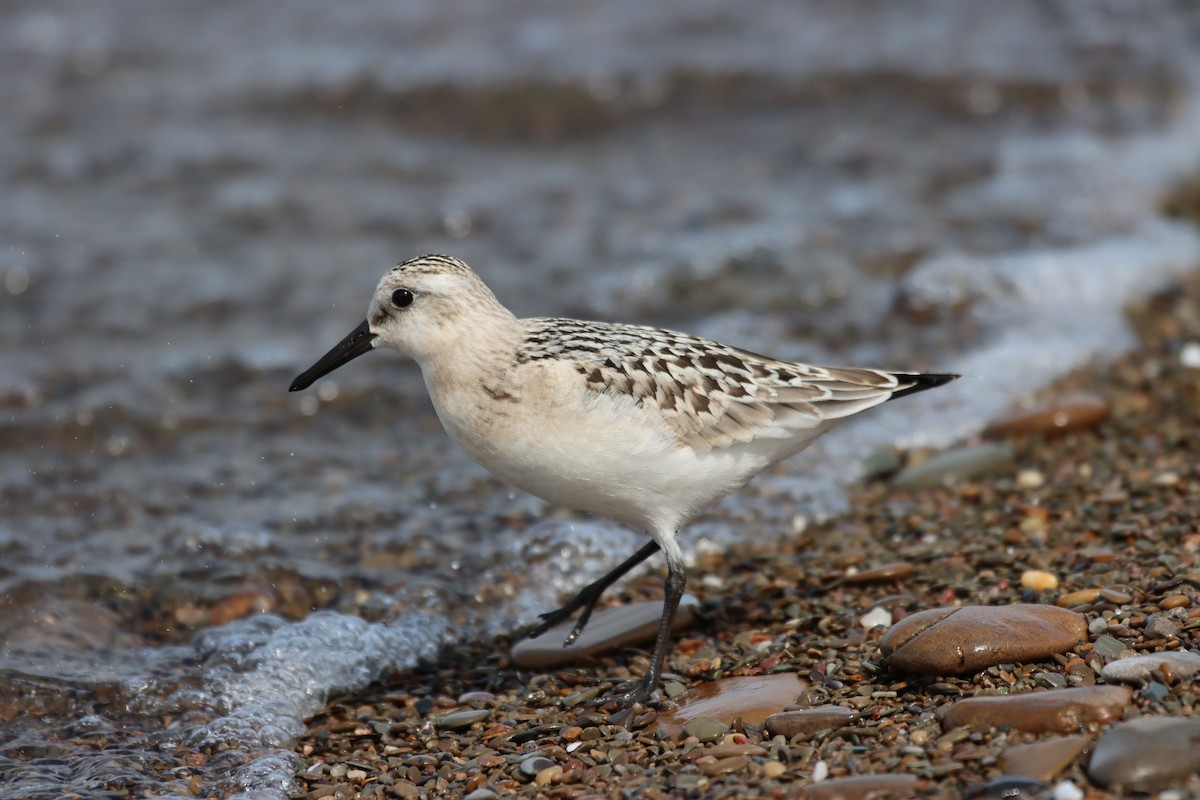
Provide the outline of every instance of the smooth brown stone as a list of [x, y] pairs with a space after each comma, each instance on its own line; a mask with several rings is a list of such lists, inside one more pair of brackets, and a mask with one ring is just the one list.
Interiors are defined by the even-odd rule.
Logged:
[[1134, 600], [1132, 593], [1112, 587], [1106, 587], [1100, 590], [1099, 599], [1119, 605], [1130, 603]]
[[[574, 626], [574, 619], [555, 627], [536, 639], [522, 639], [512, 647], [511, 656], [515, 665], [522, 668], [545, 669], [584, 661], [603, 653], [653, 641], [657, 634], [663, 607], [662, 601], [646, 601], [596, 610], [580, 637], [572, 644], [564, 648], [562, 642]], [[672, 627], [673, 631], [682, 630], [693, 621], [699, 602], [693, 595], [684, 595]]]
[[739, 744], [729, 743], [716, 745], [708, 749], [705, 754], [718, 759], [728, 758], [734, 756], [764, 756], [769, 753], [766, 749], [756, 744], [751, 743], [747, 744]]
[[1096, 588], [1087, 588], [1068, 593], [1061, 596], [1057, 601], [1057, 605], [1066, 608], [1075, 605], [1090, 604], [1095, 602], [1098, 598], [1100, 594], [1100, 589]]
[[962, 727], [983, 730], [1005, 727], [1037, 734], [1044, 733], [1077, 733], [1091, 726], [1104, 725], [1119, 719], [1124, 709], [1131, 701], [1132, 691], [1126, 687], [1098, 685], [1085, 687], [1039, 691], [1008, 695], [970, 697], [957, 701], [941, 719], [944, 730]]
[[766, 718], [764, 725], [772, 735], [781, 735], [790, 738], [798, 734], [806, 734], [835, 729], [851, 722], [858, 717], [857, 713], [850, 709], [840, 706], [828, 705], [814, 708], [779, 712]]
[[822, 781], [805, 787], [801, 796], [810, 800], [856, 800], [915, 796], [917, 777], [913, 775], [900, 773], [885, 773], [874, 775], [866, 775]]
[[1181, 717], [1144, 717], [1112, 727], [1093, 748], [1087, 769], [1088, 778], [1100, 786], [1128, 791], [1150, 791], [1175, 785], [1200, 770], [1200, 719]]
[[276, 607], [275, 598], [266, 590], [259, 588], [245, 588], [234, 591], [212, 605], [209, 621], [211, 625], [219, 625], [257, 613], [268, 613], [274, 611]]
[[983, 438], [998, 438], [1029, 435], [1053, 436], [1093, 428], [1106, 420], [1110, 412], [1110, 405], [1105, 399], [1091, 394], [1081, 393], [1057, 399], [1036, 407], [1007, 414], [989, 423], [982, 432]]
[[1001, 663], [1024, 663], [1039, 660], [1070, 649], [1087, 636], [1086, 619], [1078, 613], [1051, 605], [1016, 604], [1005, 606], [970, 606], [930, 609], [905, 618], [891, 627], [880, 642], [880, 649], [892, 669], [935, 675], [963, 674]]
[[855, 585], [891, 581], [898, 581], [911, 575], [914, 570], [912, 563], [901, 561], [884, 564], [873, 568], [862, 570], [845, 578], [846, 583]]
[[1010, 774], [1023, 775], [1047, 782], [1051, 781], [1070, 765], [1089, 744], [1092, 737], [1085, 735], [1073, 735], [1022, 745], [1016, 745], [1008, 748], [999, 756], [998, 765], [1002, 771]]
[[701, 717], [709, 717], [729, 724], [739, 716], [746, 723], [757, 725], [794, 702], [808, 685], [793, 673], [779, 673], [772, 675], [727, 678], [704, 683], [678, 696], [676, 708], [660, 715], [650, 730], [660, 728], [673, 737], [677, 737], [689, 721]]
[[751, 762], [743, 756], [732, 756], [709, 763], [701, 765], [701, 771], [710, 776], [727, 774], [731, 774], [742, 770], [749, 766]]

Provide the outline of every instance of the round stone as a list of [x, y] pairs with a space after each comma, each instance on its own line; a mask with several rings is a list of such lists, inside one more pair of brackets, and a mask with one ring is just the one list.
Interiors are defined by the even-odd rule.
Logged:
[[688, 721], [682, 729], [685, 736], [694, 736], [702, 742], [708, 742], [717, 740], [729, 731], [729, 726], [725, 723], [711, 717], [701, 716]]
[[1041, 570], [1027, 570], [1022, 573], [1020, 579], [1021, 587], [1041, 591], [1046, 591], [1056, 589], [1059, 584], [1059, 580], [1054, 574]]
[[1068, 650], [1087, 637], [1086, 620], [1082, 615], [1056, 606], [1029, 604], [1016, 604], [1007, 606], [971, 606], [931, 609], [914, 614], [893, 625], [880, 641], [880, 649], [892, 669], [935, 675], [963, 674], [1001, 663], [1031, 663]]
[[523, 775], [529, 778], [534, 778], [543, 771], [558, 766], [555, 762], [545, 756], [535, 755], [521, 761], [518, 766], [519, 772]]

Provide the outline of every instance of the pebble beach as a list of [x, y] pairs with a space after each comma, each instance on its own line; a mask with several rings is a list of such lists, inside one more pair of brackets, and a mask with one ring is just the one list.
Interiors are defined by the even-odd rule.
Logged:
[[[304, 798], [435, 797], [767, 797], [790, 798], [943, 797], [1118, 798], [1139, 792], [1185, 798], [1200, 792], [1200, 732], [1194, 676], [1200, 668], [1200, 532], [1193, 517], [1200, 479], [1192, 454], [1199, 445], [1200, 371], [1190, 356], [1200, 345], [1200, 278], [1191, 278], [1128, 312], [1140, 339], [1136, 350], [1077, 371], [985, 429], [987, 436], [938, 453], [897, 453], [893, 468], [854, 489], [852, 513], [770, 549], [754, 547], [754, 519], [746, 519], [747, 541], [724, 555], [698, 558], [690, 591], [697, 600], [669, 657], [661, 704], [624, 713], [592, 704], [595, 697], [646, 669], [645, 651], [626, 644], [583, 641], [590, 653], [556, 655], [503, 639], [442, 653], [435, 662], [403, 677], [403, 692], [386, 679], [364, 694], [339, 698], [315, 717], [299, 743]], [[654, 604], [661, 579], [650, 573], [618, 587], [610, 602]], [[630, 609], [610, 607], [618, 632]]]
[[[814, 0], [680, 4], [359, 0], [356, 4], [126, 0], [67, 4], [10, 0], [0, 17], [0, 433], [0, 800], [358, 797], [1107, 797], [1196, 795], [1196, 378], [1199, 368], [1200, 5], [1182, 0], [1150, 3]], [[799, 362], [964, 374], [962, 380], [864, 413], [709, 507], [680, 534], [690, 578], [658, 699], [626, 714], [596, 701], [644, 672], [663, 593], [661, 560], [651, 559], [611, 591], [580, 641], [564, 650], [561, 632], [524, 640], [520, 632], [645, 543], [640, 533], [523, 495], [476, 464], [444, 435], [418, 368], [392, 352], [369, 355], [296, 394], [288, 382], [357, 324], [382, 270], [425, 252], [461, 257], [519, 317], [553, 316], [658, 326]]]

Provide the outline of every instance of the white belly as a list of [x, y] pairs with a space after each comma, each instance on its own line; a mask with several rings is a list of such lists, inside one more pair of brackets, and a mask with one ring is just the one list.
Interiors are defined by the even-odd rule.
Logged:
[[588, 392], [576, 374], [552, 362], [525, 365], [526, 374], [520, 399], [495, 399], [481, 390], [446, 392], [429, 387], [440, 418], [448, 433], [470, 457], [499, 477], [528, 492], [555, 504], [604, 516], [643, 531], [676, 530], [709, 502], [737, 487], [771, 462], [745, 448], [698, 453], [680, 443], [657, 414], [639, 406], [630, 397]]

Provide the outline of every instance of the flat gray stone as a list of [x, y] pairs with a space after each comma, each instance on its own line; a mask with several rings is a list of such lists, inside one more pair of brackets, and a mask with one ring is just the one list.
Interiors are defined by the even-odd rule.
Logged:
[[1153, 791], [1171, 786], [1200, 771], [1200, 719], [1173, 717], [1144, 717], [1112, 727], [1095, 746], [1087, 768], [1088, 778], [1100, 786], [1127, 791]]
[[1144, 683], [1150, 680], [1154, 671], [1164, 669], [1172, 676], [1179, 679], [1189, 679], [1200, 670], [1200, 655], [1189, 651], [1166, 651], [1157, 653], [1137, 655], [1112, 661], [1102, 668], [1101, 675], [1107, 682]]
[[922, 489], [969, 481], [1001, 474], [1011, 469], [1016, 460], [1013, 447], [1007, 443], [986, 443], [978, 445], [966, 446], [942, 452], [917, 465], [904, 469], [893, 478], [892, 486], [902, 489]]
[[490, 709], [479, 709], [477, 710], [467, 710], [452, 712], [439, 719], [436, 724], [440, 728], [451, 730], [457, 730], [466, 728], [473, 724], [487, 719], [492, 713]]
[[[569, 646], [563, 647], [563, 641], [575, 625], [573, 618], [535, 639], [522, 639], [513, 646], [511, 656], [516, 667], [532, 669], [544, 669], [586, 661], [593, 656], [627, 647], [653, 642], [656, 636], [663, 609], [663, 601], [645, 601], [621, 606], [597, 609], [579, 638]], [[673, 632], [691, 625], [700, 604], [694, 595], [684, 594], [673, 624]]]

